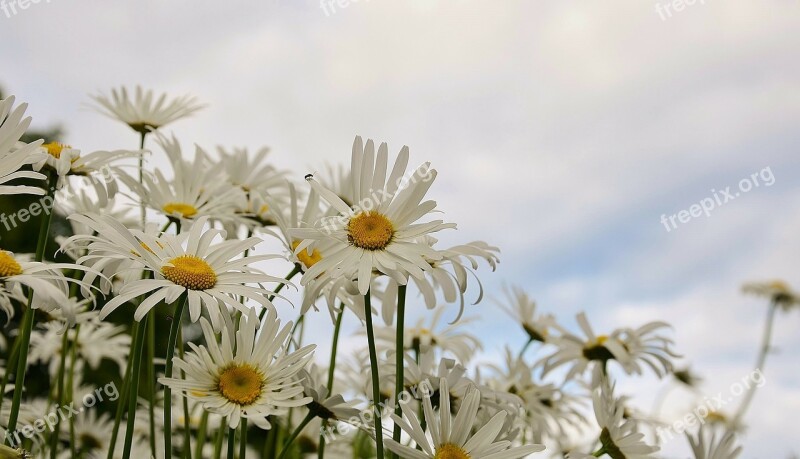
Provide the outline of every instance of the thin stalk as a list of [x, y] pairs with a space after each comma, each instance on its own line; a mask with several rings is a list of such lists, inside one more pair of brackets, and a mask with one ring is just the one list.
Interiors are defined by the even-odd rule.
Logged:
[[220, 424], [219, 428], [217, 430], [215, 438], [214, 455], [213, 454], [214, 459], [221, 459], [222, 446], [225, 435], [226, 430], [223, 426], [227, 425], [227, 417], [223, 417]]
[[155, 352], [156, 316], [153, 312], [153, 318], [147, 322], [147, 336], [146, 340], [147, 360], [149, 362], [146, 366], [146, 370], [147, 392], [149, 396], [148, 405], [149, 431], [149, 440], [152, 457], [157, 457], [156, 444], [155, 437], [156, 433], [155, 422], [155, 404], [156, 392], [155, 369]]
[[[277, 286], [272, 295], [269, 296], [269, 301], [272, 301], [277, 295], [295, 275], [302, 271], [299, 264], [295, 264], [294, 268], [285, 276], [286, 283], [282, 283]], [[263, 320], [263, 318], [266, 313], [266, 308], [263, 308], [259, 314], [259, 320]]]
[[[65, 330], [62, 340], [61, 355], [58, 372], [57, 379], [56, 410], [60, 409], [63, 403], [65, 387], [65, 377], [66, 371], [67, 355], [69, 348], [69, 339], [68, 341], [69, 330]], [[57, 449], [59, 438], [61, 417], [57, 416], [54, 429], [51, 433], [51, 440], [52, 438], [50, 459], [56, 459], [57, 453]]]
[[[34, 292], [31, 290], [26, 309], [20, 329], [19, 341], [20, 339], [19, 354], [11, 410], [6, 432], [14, 432], [16, 429], [24, 386], [27, 368], [27, 361], [29, 352], [30, 338], [34, 323], [35, 313], [31, 308]], [[46, 211], [41, 223], [37, 243], [37, 247], [35, 255], [35, 262], [42, 262], [46, 249], [53, 212], [52, 207]], [[55, 194], [57, 175], [52, 171], [48, 171], [47, 196], [51, 202], [55, 203]]]
[[232, 428], [228, 428], [227, 447], [227, 459], [235, 459], [235, 451], [236, 429]]
[[[136, 408], [138, 400], [138, 393], [142, 355], [144, 348], [144, 341], [147, 323], [134, 322], [133, 326], [135, 333], [135, 339], [130, 351], [134, 353], [131, 375], [128, 408], [128, 416], [123, 451], [123, 457], [130, 457], [135, 421]], [[145, 322], [151, 319], [149, 313], [144, 319]]]
[[522, 360], [524, 355], [526, 351], [529, 347], [534, 341], [533, 339], [529, 339], [524, 346], [523, 346], [518, 355], [518, 360]]
[[195, 448], [194, 457], [198, 459], [202, 459], [202, 452], [206, 441], [207, 435], [207, 431], [209, 412], [204, 409], [200, 420]]
[[[115, 419], [110, 441], [108, 455], [108, 459], [112, 459], [115, 447], [122, 416], [124, 412], [125, 402], [128, 398], [130, 384], [130, 380], [132, 372], [133, 360], [129, 354], [129, 356], [123, 380], [123, 384], [115, 415]], [[134, 344], [135, 336], [134, 332], [132, 338], [132, 345]]]
[[[81, 325], [77, 323], [75, 330], [75, 338], [71, 349], [70, 362], [70, 368], [68, 381], [69, 381], [67, 392], [68, 395], [67, 400], [69, 403], [73, 402], [74, 392], [74, 377], [77, 358], [77, 350], [79, 343], [79, 333]], [[72, 456], [70, 457], [76, 457], [76, 447], [75, 422], [75, 416], [69, 416], [70, 441], [70, 445]]]
[[[140, 154], [138, 161], [138, 176], [139, 182], [143, 187], [144, 165], [144, 156]], [[145, 227], [146, 221], [146, 210], [143, 200], [140, 204], [140, 221], [142, 229], [146, 228]], [[147, 132], [143, 130], [140, 133], [140, 150], [144, 150], [145, 141]]]
[[[333, 337], [330, 360], [328, 371], [328, 376], [326, 388], [329, 396], [333, 393], [332, 392], [335, 376], [335, 370], [337, 355], [339, 338], [342, 320], [345, 308], [344, 304], [340, 304], [340, 310], [337, 315]], [[321, 433], [320, 436], [318, 450], [318, 459], [324, 459], [326, 441], [324, 434]], [[323, 427], [327, 426], [327, 423], [324, 423]]]
[[[775, 315], [778, 307], [777, 302], [773, 301], [769, 307], [763, 333], [761, 346], [753, 372], [761, 372], [764, 368], [767, 356], [771, 349], [771, 344]], [[733, 420], [733, 425], [737, 427], [747, 411], [754, 397], [756, 389], [759, 386], [753, 383], [748, 389], [744, 399], [737, 410]]]
[[371, 298], [371, 294], [369, 290], [364, 297], [365, 303], [365, 311], [367, 335], [368, 340], [373, 394], [374, 425], [377, 459], [384, 459], [383, 442], [382, 421], [378, 407], [380, 400], [380, 378], [378, 368], [378, 362], [375, 341], [372, 317]]
[[[405, 307], [407, 285], [401, 285], [398, 288], [397, 311], [396, 346], [395, 350], [396, 362], [395, 361], [396, 369], [395, 406], [395, 414], [402, 418], [402, 412], [399, 402], [401, 393], [405, 390], [404, 381], [404, 359], [405, 353], [404, 342], [405, 344], [404, 335]], [[395, 423], [393, 431], [393, 440], [399, 443], [401, 438], [401, 430], [399, 425]]]
[[283, 459], [291, 448], [290, 448], [295, 439], [299, 436], [303, 429], [314, 417], [313, 413], [309, 412], [300, 424], [296, 428], [291, 435], [283, 445], [281, 453], [278, 457], [278, 459]]
[[[191, 422], [187, 396], [182, 398], [182, 406], [184, 414], [184, 422], [183, 455], [184, 459], [191, 459], [191, 438], [190, 427], [191, 429], [190, 420]], [[177, 344], [180, 358], [184, 360], [184, 347], [182, 327], [180, 327], [178, 333], [178, 342]], [[180, 374], [181, 379], [185, 379], [185, 373], [181, 369]]]
[[239, 453], [239, 459], [246, 459], [247, 432], [247, 418], [241, 418], [240, 446]]
[[[188, 302], [188, 295], [184, 294], [176, 302], [175, 309], [170, 330], [166, 352], [165, 378], [171, 378], [173, 369], [173, 358], [179, 329], [180, 329], [182, 316]], [[171, 459], [172, 455], [172, 409], [171, 389], [168, 385], [164, 385], [164, 435], [165, 459]]]

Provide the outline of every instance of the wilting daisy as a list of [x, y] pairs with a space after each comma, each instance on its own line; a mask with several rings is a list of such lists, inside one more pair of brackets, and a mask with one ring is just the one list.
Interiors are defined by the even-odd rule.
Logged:
[[43, 155], [38, 149], [43, 141], [39, 140], [29, 144], [21, 144], [19, 140], [31, 123], [31, 117], [23, 117], [28, 104], [22, 104], [14, 109], [15, 96], [11, 96], [0, 101], [0, 195], [15, 194], [31, 194], [42, 195], [46, 193], [42, 188], [30, 186], [11, 186], [5, 184], [13, 180], [24, 178], [42, 180], [46, 178], [44, 175], [36, 172], [19, 170], [24, 166], [34, 164], [42, 159]]
[[800, 293], [796, 292], [790, 288], [788, 284], [783, 281], [777, 280], [767, 282], [760, 282], [748, 283], [743, 286], [743, 292], [766, 297], [782, 308], [787, 311], [793, 307], [800, 306]]
[[101, 113], [113, 119], [119, 120], [138, 132], [146, 133], [153, 129], [157, 129], [175, 121], [189, 116], [205, 106], [198, 103], [194, 96], [183, 96], [169, 100], [165, 93], [156, 98], [152, 90], [143, 90], [141, 86], [137, 86], [132, 98], [126, 87], [112, 89], [110, 97], [103, 94], [94, 95], [90, 97], [99, 105], [95, 108]]
[[148, 295], [136, 310], [133, 318], [139, 322], [155, 306], [162, 301], [172, 303], [182, 295], [187, 294], [190, 317], [193, 323], [198, 320], [204, 305], [217, 331], [221, 326], [221, 304], [226, 304], [247, 313], [249, 309], [240, 302], [240, 297], [254, 300], [266, 308], [273, 308], [272, 302], [266, 296], [272, 293], [259, 285], [268, 282], [285, 282], [280, 278], [270, 276], [250, 266], [253, 263], [280, 257], [276, 255], [262, 255], [236, 258], [257, 245], [262, 240], [254, 237], [243, 240], [226, 240], [213, 244], [214, 239], [218, 237], [224, 239], [224, 232], [216, 229], [205, 229], [208, 218], [204, 217], [194, 222], [191, 227], [177, 235], [163, 234], [158, 237], [135, 230], [129, 230], [112, 218], [101, 216], [72, 216], [95, 231], [99, 236], [89, 238], [88, 253], [77, 262], [82, 264], [99, 258], [134, 262], [137, 268], [152, 272], [153, 278], [129, 279], [114, 298], [105, 304], [100, 314], [101, 320], [126, 302], [141, 295]]
[[696, 459], [735, 459], [742, 453], [742, 446], [737, 446], [736, 439], [736, 434], [732, 431], [726, 431], [719, 439], [715, 433], [708, 434], [713, 429], [701, 428], [695, 437], [687, 432], [686, 436], [690, 444]]
[[138, 195], [144, 205], [168, 217], [180, 220], [194, 219], [204, 216], [222, 220], [235, 218], [236, 210], [245, 206], [247, 201], [245, 194], [240, 188], [232, 186], [225, 180], [220, 180], [220, 171], [210, 166], [206, 158], [207, 156], [198, 146], [194, 161], [184, 160], [180, 145], [175, 137], [170, 138], [157, 134], [157, 142], [167, 154], [173, 169], [174, 176], [168, 180], [159, 168], [152, 174], [143, 174], [142, 183], [127, 174], [120, 174], [119, 179]]
[[230, 326], [223, 329], [220, 344], [210, 325], [204, 318], [200, 321], [206, 341], [206, 346], [199, 346], [189, 343], [192, 350], [184, 360], [175, 357], [174, 362], [176, 369], [186, 372], [186, 379], [162, 378], [158, 381], [180, 391], [186, 396], [201, 402], [208, 411], [228, 417], [228, 426], [236, 428], [243, 416], [262, 429], [270, 429], [271, 425], [265, 416], [274, 415], [285, 415], [289, 408], [307, 405], [313, 399], [303, 396], [303, 387], [296, 376], [311, 360], [315, 346], [309, 345], [292, 352], [288, 351], [292, 322], [281, 328], [281, 322], [271, 309], [261, 323], [254, 310], [250, 309], [243, 317], [234, 336]]
[[[496, 441], [503, 434], [502, 430], [507, 413], [503, 411], [496, 414], [473, 434], [473, 430], [476, 426], [476, 416], [480, 407], [480, 392], [474, 388], [467, 395], [462, 405], [453, 418], [448, 397], [442, 397], [439, 410], [435, 413], [429, 397], [423, 398], [424, 415], [428, 430], [427, 434], [422, 427], [415, 411], [409, 404], [400, 402], [403, 417], [392, 414], [391, 418], [403, 431], [407, 433], [419, 449], [398, 443], [391, 439], [385, 439], [386, 448], [403, 458], [414, 459], [512, 459], [523, 458], [529, 454], [544, 450], [544, 445], [513, 446], [508, 440]], [[440, 382], [442, 392], [447, 393], [447, 381], [443, 378]]]
[[427, 163], [420, 166], [408, 177], [404, 177], [408, 160], [408, 149], [403, 147], [391, 171], [387, 176], [388, 149], [385, 143], [380, 146], [376, 157], [374, 143], [369, 139], [364, 147], [361, 137], [356, 137], [353, 149], [351, 172], [353, 196], [356, 201], [352, 208], [334, 192], [324, 187], [310, 175], [306, 177], [314, 190], [340, 214], [323, 220], [313, 229], [294, 229], [294, 236], [304, 240], [295, 251], [301, 250], [318, 242], [332, 240], [336, 243], [329, 256], [324, 258], [305, 273], [301, 282], [304, 286], [319, 277], [336, 277], [357, 275], [360, 295], [366, 294], [374, 271], [387, 275], [404, 285], [407, 281], [407, 274], [421, 279], [425, 270], [430, 268], [430, 261], [440, 260], [443, 256], [428, 245], [415, 242], [418, 237], [456, 226], [439, 220], [418, 222], [436, 209], [435, 201], [422, 202], [437, 173]]

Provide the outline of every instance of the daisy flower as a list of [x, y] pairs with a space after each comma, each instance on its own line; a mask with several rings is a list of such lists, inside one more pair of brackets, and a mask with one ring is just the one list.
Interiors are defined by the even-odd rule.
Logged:
[[408, 150], [405, 146], [398, 156], [390, 173], [387, 176], [388, 150], [386, 143], [380, 145], [376, 157], [374, 143], [369, 139], [364, 147], [361, 137], [356, 137], [353, 149], [351, 172], [351, 181], [355, 203], [352, 208], [333, 191], [324, 187], [309, 174], [306, 178], [311, 185], [340, 215], [322, 220], [315, 229], [294, 229], [294, 236], [304, 240], [295, 251], [302, 250], [322, 241], [336, 241], [331, 253], [304, 273], [301, 284], [306, 285], [319, 277], [338, 277], [356, 274], [360, 294], [366, 294], [374, 271], [387, 275], [404, 285], [409, 274], [419, 279], [430, 266], [429, 260], [440, 260], [443, 256], [426, 244], [416, 242], [419, 237], [448, 228], [455, 228], [455, 224], [446, 224], [440, 220], [425, 222], [418, 221], [436, 209], [435, 201], [422, 202], [437, 173], [426, 163], [414, 170], [410, 178], [404, 176], [408, 160]]
[[173, 169], [174, 176], [169, 180], [158, 168], [153, 174], [144, 174], [141, 182], [127, 174], [121, 174], [119, 178], [138, 196], [144, 205], [170, 218], [181, 220], [195, 219], [204, 216], [209, 216], [219, 220], [234, 219], [236, 210], [245, 207], [247, 200], [245, 194], [240, 188], [231, 186], [226, 180], [220, 180], [220, 171], [210, 166], [207, 160], [207, 156], [198, 145], [194, 161], [184, 160], [180, 145], [175, 137], [169, 138], [157, 133], [156, 141], [167, 154]]
[[112, 197], [116, 190], [115, 183], [111, 174], [111, 164], [119, 160], [129, 158], [138, 158], [143, 155], [143, 151], [118, 150], [112, 151], [96, 151], [83, 156], [79, 150], [58, 142], [45, 143], [40, 147], [43, 158], [33, 165], [34, 170], [39, 171], [46, 168], [56, 173], [58, 177], [58, 189], [62, 188], [66, 183], [66, 176], [81, 176], [91, 178], [90, 182], [96, 186], [106, 185], [110, 190], [104, 193]]
[[358, 415], [361, 411], [355, 407], [355, 402], [346, 402], [341, 394], [330, 396], [325, 384], [321, 382], [322, 380], [322, 375], [316, 365], [312, 364], [308, 370], [304, 369], [299, 372], [298, 376], [303, 387], [303, 392], [306, 397], [310, 397], [311, 401], [306, 406], [314, 416], [324, 420], [345, 420]]
[[267, 308], [273, 308], [273, 304], [266, 296], [272, 293], [259, 284], [266, 282], [286, 282], [282, 279], [270, 276], [248, 265], [280, 257], [276, 255], [264, 255], [235, 258], [260, 243], [261, 239], [254, 237], [243, 240], [224, 240], [213, 245], [213, 240], [218, 237], [224, 238], [224, 232], [216, 229], [205, 229], [208, 217], [198, 218], [192, 226], [178, 235], [164, 234], [157, 237], [135, 230], [129, 230], [112, 218], [103, 216], [73, 216], [94, 230], [99, 236], [89, 237], [88, 254], [77, 261], [82, 264], [98, 259], [110, 259], [130, 262], [138, 268], [152, 273], [153, 279], [129, 279], [114, 298], [105, 304], [99, 316], [102, 320], [123, 304], [141, 295], [148, 295], [136, 310], [133, 318], [138, 322], [159, 302], [173, 303], [183, 294], [187, 295], [190, 317], [192, 322], [198, 321], [204, 305], [217, 331], [222, 326], [221, 314], [227, 314], [220, 305], [225, 304], [247, 313], [249, 309], [239, 301], [240, 296], [253, 300]]
[[550, 314], [537, 314], [537, 303], [523, 290], [518, 285], [504, 288], [505, 301], [497, 301], [500, 308], [519, 324], [527, 334], [530, 341], [547, 342], [550, 334], [550, 329], [556, 325], [555, 318]]
[[[66, 304], [69, 300], [69, 283], [74, 283], [83, 287], [89, 297], [93, 298], [89, 290], [90, 286], [84, 282], [66, 277], [61, 270], [67, 270], [94, 271], [83, 266], [67, 263], [48, 263], [28, 261], [28, 257], [21, 256], [17, 257], [11, 252], [0, 249], [0, 302], [0, 306], [9, 317], [13, 316], [13, 310], [10, 306], [10, 301], [19, 297], [15, 290], [19, 286], [30, 288], [34, 295], [32, 307], [44, 304]], [[93, 271], [94, 276], [101, 274]]]
[[43, 180], [47, 177], [37, 172], [19, 170], [24, 166], [33, 164], [43, 159], [43, 154], [38, 150], [43, 141], [39, 140], [29, 144], [21, 144], [19, 140], [31, 123], [31, 117], [23, 117], [28, 104], [22, 104], [13, 109], [15, 97], [11, 96], [0, 101], [0, 195], [17, 194], [27, 194], [44, 195], [45, 191], [41, 188], [30, 186], [13, 186], [5, 184], [13, 180], [23, 178]]
[[[94, 370], [98, 369], [102, 361], [107, 359], [116, 363], [121, 373], [125, 369], [131, 344], [131, 336], [125, 333], [125, 327], [115, 325], [105, 322], [95, 320], [81, 324], [77, 338], [73, 332], [67, 337], [71, 343], [75, 343], [78, 357], [87, 363], [90, 368]], [[50, 374], [55, 376], [58, 372], [62, 351], [62, 340], [61, 336], [64, 332], [63, 324], [55, 322], [43, 323], [43, 330], [36, 330], [32, 331], [29, 358], [31, 362], [38, 362], [49, 365]]]
[[254, 310], [250, 309], [243, 317], [235, 334], [229, 326], [223, 328], [220, 344], [210, 325], [204, 318], [200, 321], [207, 346], [198, 346], [189, 342], [191, 352], [187, 353], [185, 360], [174, 358], [175, 368], [186, 373], [185, 379], [160, 378], [159, 382], [181, 392], [185, 396], [201, 402], [206, 410], [228, 417], [229, 428], [236, 428], [243, 416], [262, 429], [270, 429], [269, 415], [285, 415], [290, 408], [304, 406], [311, 402], [312, 397], [303, 397], [303, 387], [296, 376], [311, 360], [315, 346], [309, 345], [290, 353], [288, 348], [291, 338], [292, 322], [281, 328], [281, 323], [274, 311], [269, 310], [263, 322], [259, 321]]
[[[466, 395], [464, 402], [454, 417], [451, 413], [448, 397], [442, 398], [440, 409], [435, 413], [429, 397], [423, 398], [424, 416], [428, 429], [427, 433], [421, 426], [414, 409], [405, 403], [401, 402], [403, 417], [392, 414], [391, 418], [403, 431], [407, 433], [419, 449], [412, 446], [407, 446], [387, 438], [385, 442], [387, 449], [404, 458], [414, 459], [518, 459], [545, 449], [543, 445], [512, 446], [511, 442], [506, 440], [497, 441], [504, 433], [502, 431], [507, 413], [503, 411], [497, 413], [489, 421], [473, 434], [476, 422], [476, 416], [480, 407], [480, 392], [475, 388]], [[440, 383], [443, 392], [447, 392], [447, 381], [443, 377]]]
[[711, 429], [701, 428], [695, 437], [687, 432], [686, 436], [696, 459], [735, 459], [742, 453], [742, 447], [736, 445], [736, 434], [732, 431], [727, 431], [719, 438], [714, 434], [708, 435], [707, 431]]
[[660, 449], [656, 446], [646, 445], [644, 434], [638, 432], [636, 421], [625, 416], [625, 409], [620, 400], [614, 397], [614, 388], [604, 377], [599, 388], [593, 392], [593, 401], [595, 416], [601, 431], [600, 435], [601, 451], [612, 458], [636, 459], [655, 458], [655, 453]]
[[205, 106], [198, 103], [193, 96], [183, 96], [169, 100], [165, 93], [156, 99], [152, 90], [144, 90], [138, 85], [132, 97], [126, 87], [112, 89], [110, 97], [104, 94], [90, 96], [98, 105], [94, 108], [99, 112], [113, 119], [123, 122], [137, 132], [144, 133], [160, 128], [168, 124], [191, 115]]
[[267, 162], [267, 157], [271, 151], [267, 148], [260, 148], [252, 156], [246, 148], [235, 148], [228, 150], [222, 147], [217, 147], [219, 158], [217, 162], [212, 161], [215, 169], [225, 171], [228, 180], [232, 185], [242, 188], [244, 192], [257, 191], [267, 191], [282, 187], [285, 182], [285, 172], [279, 170], [273, 165]]
[[800, 306], [800, 294], [792, 290], [786, 282], [779, 280], [765, 282], [758, 282], [748, 283], [743, 286], [743, 292], [749, 293], [769, 298], [777, 305], [787, 311], [793, 307]]

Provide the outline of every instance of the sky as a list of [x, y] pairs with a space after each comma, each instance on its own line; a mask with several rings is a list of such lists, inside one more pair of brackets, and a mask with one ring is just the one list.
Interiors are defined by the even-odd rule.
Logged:
[[[408, 144], [413, 164], [429, 161], [440, 171], [432, 193], [448, 220], [458, 222], [459, 230], [439, 236], [446, 245], [482, 239], [503, 249], [499, 271], [480, 271], [488, 297], [498, 296], [504, 284], [520, 284], [565, 326], [575, 329], [574, 314], [584, 310], [597, 331], [662, 319], [673, 325], [677, 348], [705, 379], [701, 394], [716, 395], [752, 372], [766, 308], [763, 299], [741, 295], [742, 282], [780, 278], [800, 289], [797, 230], [800, 226], [800, 59], [800, 2], [788, 0], [697, 0], [679, 10], [668, 0], [584, 2], [575, 1], [365, 0], [338, 3], [297, 0], [202, 2], [188, 1], [91, 2], [84, 0], [43, 0], [13, 14], [0, 10], [0, 85], [30, 105], [35, 127], [63, 123], [69, 143], [86, 151], [136, 146], [133, 133], [87, 109], [88, 94], [134, 83], [172, 94], [194, 93], [209, 108], [171, 128], [185, 145], [271, 147], [275, 163], [301, 176], [327, 162], [347, 162], [354, 135], [388, 142], [391, 153]], [[779, 315], [774, 338], [777, 349], [764, 370], [768, 382], [752, 406], [743, 457], [786, 457], [800, 451], [794, 414], [800, 410], [800, 311]], [[521, 347], [525, 335], [508, 331], [510, 323], [489, 300], [467, 310], [482, 319], [467, 327], [484, 341], [483, 360], [496, 360], [505, 344]], [[647, 378], [619, 383], [647, 410], [660, 383]], [[678, 416], [693, 405], [689, 394], [674, 392], [664, 414]], [[679, 212], [719, 199], [709, 214], [678, 220]], [[688, 457], [682, 440], [665, 444], [665, 457]], [[311, 331], [329, 335], [330, 325], [321, 320], [310, 325]], [[421, 305], [411, 316], [427, 315]], [[723, 202], [727, 186], [734, 199]], [[348, 335], [348, 346], [362, 338]], [[739, 188], [744, 179], [752, 189]]]

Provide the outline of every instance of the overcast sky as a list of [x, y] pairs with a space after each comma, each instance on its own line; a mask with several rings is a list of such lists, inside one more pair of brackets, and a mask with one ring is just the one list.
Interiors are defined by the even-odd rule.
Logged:
[[[440, 238], [453, 243], [482, 239], [503, 248], [501, 269], [481, 276], [490, 294], [507, 282], [522, 284], [547, 309], [574, 328], [574, 313], [585, 309], [598, 330], [659, 319], [673, 323], [679, 349], [707, 379], [703, 392], [714, 395], [749, 374], [760, 336], [764, 301], [739, 294], [742, 281], [781, 278], [800, 288], [800, 198], [800, 2], [789, 0], [699, 0], [678, 12], [665, 0], [582, 2], [575, 1], [361, 0], [342, 7], [297, 0], [202, 2], [185, 0], [121, 2], [44, 0], [8, 16], [0, 9], [0, 84], [29, 104], [35, 127], [62, 121], [70, 144], [85, 150], [133, 147], [137, 141], [130, 131], [82, 107], [89, 93], [123, 84], [138, 84], [176, 94], [193, 93], [210, 108], [173, 126], [183, 144], [272, 146], [276, 162], [301, 176], [327, 161], [346, 162], [355, 134], [388, 142], [393, 153], [408, 144], [414, 164], [429, 160], [440, 172], [431, 194], [459, 229]], [[744, 457], [784, 457], [800, 449], [795, 416], [800, 410], [800, 312], [780, 316], [774, 335], [779, 352], [767, 362], [768, 387], [755, 398]], [[501, 337], [521, 346], [525, 337], [508, 333], [509, 322], [488, 301], [469, 310], [483, 319], [470, 328], [486, 342], [485, 359], [501, 353]], [[667, 230], [661, 221], [729, 187], [740, 195], [704, 215]], [[692, 404], [677, 393], [666, 410], [678, 416]], [[665, 445], [669, 457], [687, 457], [681, 440]], [[759, 185], [744, 193], [738, 182], [758, 173]], [[326, 336], [329, 327], [322, 321], [313, 326]], [[638, 379], [621, 386], [637, 393]], [[648, 410], [650, 398], [637, 399]]]

